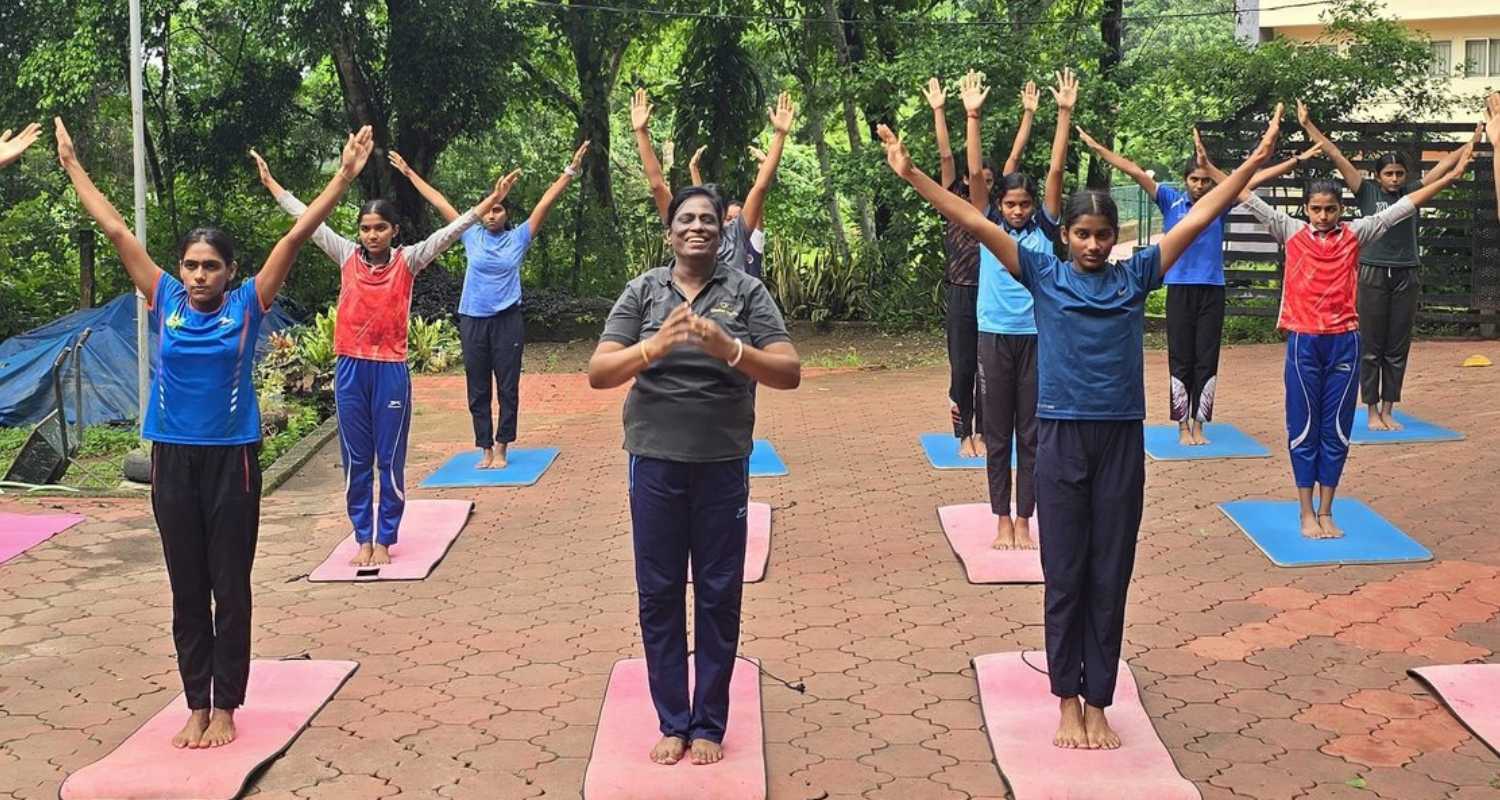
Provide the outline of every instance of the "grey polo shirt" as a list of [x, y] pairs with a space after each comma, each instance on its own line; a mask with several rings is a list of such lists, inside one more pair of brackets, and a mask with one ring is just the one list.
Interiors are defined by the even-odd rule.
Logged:
[[[679, 462], [711, 462], [747, 458], [751, 452], [755, 414], [751, 380], [741, 372], [695, 347], [680, 347], [664, 356], [638, 375], [623, 407], [624, 449], [635, 455]], [[694, 312], [717, 322], [728, 334], [758, 348], [790, 339], [781, 313], [762, 281], [719, 261], [711, 278], [691, 304]], [[606, 321], [601, 340], [629, 346], [658, 332], [671, 310], [687, 300], [685, 294], [671, 281], [671, 263], [640, 275], [626, 286]]]

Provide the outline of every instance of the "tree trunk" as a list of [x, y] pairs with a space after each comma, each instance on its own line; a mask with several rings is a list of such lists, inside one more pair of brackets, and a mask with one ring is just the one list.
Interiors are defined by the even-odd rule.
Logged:
[[348, 26], [354, 24], [353, 20], [346, 19], [335, 29], [330, 48], [336, 73], [339, 79], [351, 131], [367, 125], [373, 128], [375, 150], [360, 177], [361, 187], [366, 198], [382, 196], [388, 164], [383, 155], [390, 145], [388, 125], [384, 115], [377, 112], [369, 77], [357, 58], [357, 44]]
[[[1123, 60], [1123, 0], [1104, 0], [1101, 22], [1101, 34], [1105, 47], [1099, 62], [1101, 81], [1114, 82], [1117, 68]], [[1096, 188], [1107, 188], [1111, 181], [1109, 165], [1100, 159], [1091, 157], [1086, 182], [1088, 186]], [[1106, 114], [1095, 135], [1101, 142], [1113, 143], [1113, 125], [1108, 122], [1112, 117]]]
[[[834, 0], [824, 0], [824, 9], [841, 74], [845, 82], [851, 77], [849, 49], [845, 31]], [[846, 85], [841, 94], [844, 120], [850, 144], [851, 156], [857, 161], [862, 158], [861, 136], [856, 109]], [[859, 217], [859, 224], [865, 244], [872, 248], [878, 247], [878, 239], [874, 215], [868, 197], [861, 191], [854, 198]]]
[[562, 16], [562, 25], [574, 59], [580, 94], [576, 112], [580, 131], [577, 141], [591, 141], [591, 155], [585, 160], [579, 188], [579, 204], [574, 216], [574, 251], [568, 285], [575, 294], [579, 290], [585, 252], [592, 246], [586, 225], [591, 216], [584, 211], [586, 206], [598, 212], [594, 218], [609, 219], [611, 230], [618, 231], [620, 221], [613, 194], [609, 165], [611, 149], [609, 98], [620, 68], [621, 58], [633, 35], [602, 16], [580, 9]]

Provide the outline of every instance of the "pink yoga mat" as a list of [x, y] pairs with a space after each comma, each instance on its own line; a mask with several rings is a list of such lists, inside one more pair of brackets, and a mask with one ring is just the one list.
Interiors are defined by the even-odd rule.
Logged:
[[5, 562], [56, 534], [85, 520], [84, 516], [72, 513], [44, 515], [19, 514], [6, 512], [0, 514], [0, 564]]
[[[750, 502], [747, 511], [747, 536], [746, 553], [743, 583], [761, 582], [765, 577], [770, 553], [771, 511], [769, 504]], [[689, 584], [692, 580], [690, 568], [689, 575]]]
[[649, 693], [644, 659], [627, 659], [616, 662], [610, 675], [582, 791], [584, 800], [763, 800], [767, 795], [764, 736], [758, 663], [742, 657], [737, 660], [731, 681], [729, 717], [723, 746], [725, 758], [714, 765], [692, 765], [687, 757], [674, 766], [651, 763], [648, 752], [661, 736], [658, 721]]
[[1067, 750], [1052, 745], [1058, 717], [1058, 700], [1050, 692], [1048, 676], [1030, 667], [1046, 668], [1046, 653], [1034, 652], [1016, 652], [983, 655], [974, 659], [983, 716], [997, 763], [1016, 800], [1090, 800], [1094, 798], [1151, 798], [1155, 800], [1202, 800], [1198, 789], [1180, 775], [1140, 702], [1138, 690], [1128, 665], [1121, 661], [1113, 704], [1108, 711], [1109, 721], [1124, 743], [1118, 750]]
[[[1043, 579], [1039, 549], [1011, 550], [998, 550], [993, 548], [996, 516], [992, 513], [988, 502], [939, 507], [938, 512], [941, 525], [951, 547], [963, 563], [968, 581], [975, 584], [1008, 583], [1042, 583]], [[1030, 534], [1034, 542], [1040, 540], [1037, 518], [1034, 514], [1030, 519]]]
[[357, 667], [356, 662], [320, 660], [253, 660], [251, 666], [245, 704], [235, 715], [237, 740], [222, 747], [198, 750], [178, 750], [169, 743], [190, 714], [181, 694], [102, 759], [68, 776], [59, 793], [62, 800], [230, 800], [239, 796], [260, 767], [284, 752]]
[[1462, 664], [1424, 667], [1411, 670], [1410, 674], [1426, 684], [1461, 722], [1478, 738], [1493, 750], [1500, 754], [1500, 664]]
[[351, 532], [308, 577], [313, 582], [336, 581], [410, 580], [425, 579], [445, 555], [465, 525], [474, 505], [470, 500], [413, 500], [407, 502], [397, 536], [397, 543], [390, 548], [392, 563], [378, 567], [355, 567], [348, 562], [358, 554], [359, 546]]

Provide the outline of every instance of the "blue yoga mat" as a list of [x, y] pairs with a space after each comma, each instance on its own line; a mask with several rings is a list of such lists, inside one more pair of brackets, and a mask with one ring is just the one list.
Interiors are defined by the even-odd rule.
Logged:
[[1339, 498], [1334, 501], [1335, 522], [1344, 532], [1344, 536], [1336, 539], [1312, 539], [1301, 536], [1298, 503], [1294, 501], [1273, 501], [1261, 500], [1237, 501], [1219, 504], [1219, 509], [1247, 534], [1274, 564], [1285, 567], [1343, 564], [1381, 564], [1432, 560], [1430, 551], [1394, 526], [1362, 502], [1352, 499]]
[[[986, 466], [985, 456], [973, 457], [960, 457], [959, 452], [959, 440], [950, 433], [926, 433], [919, 436], [923, 449], [931, 465], [937, 469], [973, 469], [984, 470]], [[1017, 451], [1013, 438], [1011, 452], [1011, 468], [1017, 467]]]
[[777, 452], [775, 447], [766, 439], [755, 439], [750, 460], [750, 477], [769, 477], [784, 476], [788, 474], [788, 468]]
[[1203, 430], [1209, 443], [1205, 445], [1185, 446], [1178, 443], [1178, 425], [1152, 425], [1145, 428], [1145, 451], [1153, 460], [1178, 460], [1269, 457], [1271, 452], [1267, 448], [1231, 424], [1223, 423], [1208, 423]]
[[477, 469], [482, 453], [477, 449], [464, 451], [455, 455], [422, 481], [419, 488], [439, 488], [505, 486], [525, 486], [535, 484], [558, 456], [560, 449], [556, 447], [509, 449], [507, 466], [503, 469]]
[[1463, 434], [1437, 425], [1399, 411], [1394, 411], [1394, 417], [1404, 428], [1399, 431], [1373, 431], [1368, 428], [1368, 409], [1363, 405], [1356, 409], [1351, 439], [1352, 444], [1389, 444], [1396, 443], [1453, 441], [1465, 438]]

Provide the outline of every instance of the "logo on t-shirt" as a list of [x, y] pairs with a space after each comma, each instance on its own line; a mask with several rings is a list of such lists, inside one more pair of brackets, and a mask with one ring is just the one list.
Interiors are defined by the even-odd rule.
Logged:
[[166, 327], [174, 331], [178, 329], [185, 323], [185, 319], [180, 311], [178, 312], [174, 312], [166, 321]]
[[226, 315], [219, 317], [217, 324], [222, 328], [234, 326], [234, 319]]

